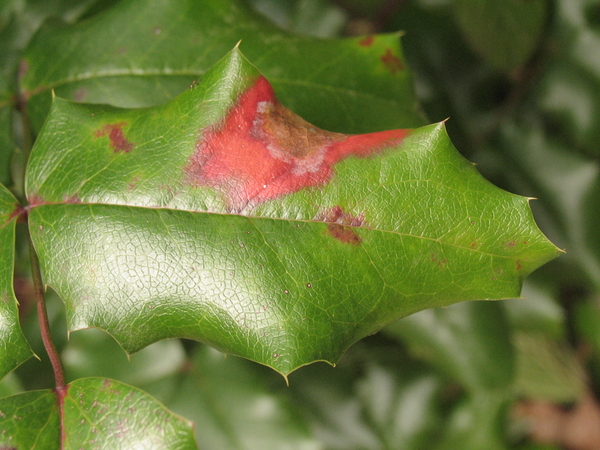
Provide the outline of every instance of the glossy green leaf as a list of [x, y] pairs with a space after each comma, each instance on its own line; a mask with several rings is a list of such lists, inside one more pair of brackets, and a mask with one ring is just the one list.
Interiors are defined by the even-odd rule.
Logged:
[[[501, 191], [484, 180], [453, 148], [441, 124], [416, 129], [399, 145], [403, 130], [350, 137], [316, 130], [277, 105], [265, 80], [235, 49], [206, 75], [202, 83], [162, 106], [141, 110], [123, 110], [100, 106], [80, 105], [57, 99], [33, 151], [27, 173], [27, 194], [32, 206], [29, 225], [46, 281], [66, 302], [69, 329], [97, 327], [107, 330], [129, 351], [135, 351], [155, 341], [175, 336], [197, 339], [270, 366], [284, 374], [315, 360], [336, 361], [353, 342], [410, 313], [467, 299], [518, 297], [523, 277], [558, 253], [556, 249], [537, 229], [526, 199]], [[261, 139], [275, 139], [271, 145], [289, 145], [280, 129], [309, 134], [308, 147], [292, 147], [290, 161], [283, 171]], [[336, 164], [333, 156], [312, 156], [319, 139], [334, 142], [321, 150], [345, 154], [377, 152], [376, 156], [346, 159]], [[205, 151], [211, 152], [211, 163], [202, 163]], [[257, 154], [248, 157], [246, 144]]]
[[[113, 380], [97, 378], [84, 378], [68, 385], [63, 405], [64, 448], [69, 450], [101, 448], [111, 449], [154, 448], [173, 450], [196, 450], [196, 446], [191, 424], [167, 410], [158, 402], [147, 394], [135, 388]], [[45, 449], [58, 449], [61, 432], [61, 419], [56, 392], [50, 391], [32, 391], [0, 400], [0, 446], [22, 450]]]
[[525, 63], [532, 55], [539, 42], [547, 16], [548, 0], [507, 0], [500, 2], [493, 0], [459, 0], [454, 2], [458, 21], [469, 43], [479, 53], [494, 67], [507, 71], [515, 68]]
[[252, 450], [256, 449], [273, 450], [284, 448], [292, 450], [321, 450], [325, 447], [310, 433], [295, 404], [290, 401], [288, 388], [280, 377], [265, 368], [240, 358], [228, 357], [206, 346], [201, 346], [195, 353], [187, 372], [181, 375], [177, 388], [168, 401], [169, 408], [190, 419], [194, 422], [199, 449], [224, 450]]
[[7, 448], [15, 448], [21, 450], [46, 449], [54, 449], [59, 448], [60, 432], [60, 424], [56, 394], [50, 391], [32, 391], [0, 399], [0, 447]]
[[410, 73], [404, 63], [397, 33], [373, 37], [329, 40], [298, 36], [283, 32], [238, 0], [186, 0], [182, 1], [126, 0], [85, 22], [67, 27], [57, 25], [45, 27], [32, 41], [25, 55], [27, 70], [21, 81], [21, 88], [31, 97], [29, 106], [33, 122], [39, 126], [46, 114], [52, 88], [59, 96], [73, 100], [129, 107], [155, 105], [170, 99], [202, 75], [240, 40], [245, 53], [271, 81], [284, 104], [317, 125], [331, 130], [354, 133], [423, 125], [414, 96]]
[[[43, 21], [50, 17], [58, 17], [67, 21], [73, 21], [87, 10], [96, 0], [4, 0], [0, 6], [0, 183], [9, 184], [11, 176], [11, 157], [17, 146], [30, 146], [27, 124], [23, 123], [20, 119], [17, 79], [21, 74], [20, 58], [24, 49], [35, 32], [40, 26]], [[13, 136], [13, 130], [17, 131], [17, 136]], [[22, 182], [18, 178], [17, 183]]]
[[386, 333], [392, 336], [400, 337], [416, 355], [432, 364], [470, 390], [479, 392], [483, 391], [504, 390], [509, 388], [514, 378], [514, 357], [508, 325], [502, 305], [485, 302], [464, 302], [447, 308], [426, 310], [403, 319], [386, 328]]
[[0, 185], [0, 243], [0, 373], [0, 379], [31, 356], [32, 352], [20, 328], [17, 302], [13, 289], [13, 275], [15, 251], [15, 227], [19, 209], [18, 202], [14, 197], [5, 187]]
[[600, 241], [598, 241], [599, 223], [596, 216], [600, 180], [597, 162], [574, 152], [562, 142], [547, 134], [542, 121], [528, 117], [522, 117], [512, 121], [508, 121], [501, 127], [498, 148], [502, 150], [501, 160], [508, 167], [504, 176], [507, 182], [530, 195], [535, 195], [540, 199], [537, 208], [539, 219], [551, 237], [567, 250], [563, 263], [575, 264], [577, 268], [570, 272], [562, 266], [551, 276], [559, 280], [574, 279], [584, 277], [594, 286], [600, 286]]

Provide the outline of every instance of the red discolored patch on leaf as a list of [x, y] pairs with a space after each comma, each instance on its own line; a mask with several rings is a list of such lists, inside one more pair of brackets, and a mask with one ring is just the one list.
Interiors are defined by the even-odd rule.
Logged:
[[360, 41], [359, 40], [359, 45], [366, 47], [370, 47], [373, 44], [374, 40], [374, 36], [371, 35], [366, 37]]
[[360, 237], [356, 232], [355, 227], [360, 227], [365, 225], [364, 216], [361, 214], [357, 216], [344, 212], [340, 206], [334, 206], [334, 207], [319, 214], [315, 219], [315, 220], [327, 222], [327, 231], [330, 236], [344, 243], [355, 245], [359, 245], [362, 241]]
[[404, 69], [404, 67], [401, 61], [397, 56], [392, 53], [391, 49], [387, 49], [384, 55], [380, 57], [381, 60], [388, 69], [394, 74]]
[[206, 128], [184, 170], [188, 183], [197, 186], [209, 186], [223, 193], [229, 212], [239, 212], [249, 207], [253, 207], [269, 200], [293, 193], [308, 187], [322, 186], [332, 178], [334, 165], [349, 156], [367, 157], [392, 146], [398, 145], [410, 130], [395, 130], [362, 135], [349, 135], [321, 130], [305, 121], [278, 102], [271, 86], [264, 77], [259, 77], [254, 85], [242, 95], [226, 116], [224, 123]]
[[126, 124], [125, 121], [113, 124], [106, 124], [100, 129], [95, 131], [94, 136], [98, 138], [105, 136], [109, 137], [110, 144], [116, 153], [129, 153], [135, 145], [126, 139], [123, 132], [123, 128]]
[[29, 198], [28, 197], [29, 206], [33, 207], [36, 206], [41, 205], [46, 203], [46, 201], [36, 193]]
[[328, 234], [334, 238], [344, 243], [354, 245], [358, 245], [363, 241], [358, 235], [355, 230], [350, 227], [346, 227], [338, 224], [328, 224]]
[[83, 87], [76, 90], [73, 95], [73, 100], [77, 102], [83, 102], [88, 93], [87, 89]]
[[66, 199], [65, 202], [66, 203], [76, 204], [81, 203], [81, 200], [78, 196], [76, 192], [75, 194]]
[[519, 271], [522, 269], [522, 265], [520, 260], [517, 260], [516, 263], [516, 270]]

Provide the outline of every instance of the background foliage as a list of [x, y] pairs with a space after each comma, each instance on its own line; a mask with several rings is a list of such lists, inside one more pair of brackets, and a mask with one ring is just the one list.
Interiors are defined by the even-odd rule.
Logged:
[[[201, 448], [220, 449], [288, 448], [309, 449], [452, 449], [557, 448], [592, 449], [600, 439], [592, 433], [599, 414], [595, 398], [600, 391], [600, 315], [598, 292], [600, 276], [598, 141], [600, 114], [600, 2], [589, 0], [474, 1], [298, 0], [254, 0], [249, 4], [283, 28], [304, 35], [331, 37], [403, 30], [402, 42], [409, 66], [414, 70], [418, 98], [428, 122], [446, 120], [453, 143], [495, 184], [517, 194], [539, 198], [531, 203], [542, 230], [567, 254], [537, 271], [525, 284], [524, 298], [493, 303], [473, 302], [417, 313], [354, 345], [335, 369], [323, 364], [310, 365], [291, 375], [289, 389], [274, 371], [234, 357], [224, 358], [214, 350], [189, 341], [163, 340], [131, 356], [131, 363], [110, 336], [94, 330], [77, 331], [66, 341], [63, 305], [56, 297], [48, 299], [54, 337], [64, 359], [69, 381], [86, 376], [108, 376], [148, 391], [173, 411], [194, 421]], [[40, 24], [47, 19], [75, 23], [108, 8], [117, 1], [11, 1], [0, 5], [0, 69], [0, 124], [8, 128], [14, 111], [9, 106], [15, 87], [18, 62]], [[51, 386], [52, 374], [39, 339], [23, 248], [17, 247], [17, 285], [24, 331], [41, 361], [30, 359], [0, 384], [3, 395]], [[30, 103], [32, 123], [17, 122], [16, 129], [0, 131], [0, 146], [14, 163], [0, 167], [0, 181], [18, 180], [23, 168], [18, 149], [29, 147], [20, 128], [39, 128], [50, 94], [30, 91], [40, 99]], [[160, 104], [190, 82], [185, 76], [155, 100]], [[300, 102], [291, 108], [317, 122], [328, 119], [307, 111]], [[571, 432], [580, 423], [591, 435]], [[76, 82], [69, 95], [83, 94]], [[223, 54], [232, 47], [227, 44], [214, 52]], [[547, 432], [548, 416], [557, 422]], [[403, 111], [396, 105], [381, 105], [393, 110]], [[123, 94], [110, 90], [117, 101]], [[392, 128], [383, 123], [364, 125]], [[40, 33], [32, 39], [48, 39]]]

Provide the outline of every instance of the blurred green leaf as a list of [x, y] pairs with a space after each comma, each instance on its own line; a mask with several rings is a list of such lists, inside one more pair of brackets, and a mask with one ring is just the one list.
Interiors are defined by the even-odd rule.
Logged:
[[548, 56], [548, 61], [533, 97], [537, 113], [546, 120], [548, 133], [561, 139], [569, 151], [578, 151], [596, 157], [600, 154], [598, 144], [600, 137], [600, 44], [600, 30], [598, 2], [594, 0], [557, 0], [555, 9], [553, 33], [550, 37], [551, 52]]
[[522, 65], [529, 59], [538, 45], [547, 18], [548, 0], [505, 0], [501, 2], [494, 0], [455, 0], [454, 9], [457, 16], [457, 20], [471, 46], [494, 67], [505, 71], [509, 71]]
[[140, 387], [169, 376], [180, 371], [185, 361], [184, 351], [179, 340], [164, 340], [147, 347], [129, 357], [113, 338], [106, 333], [96, 329], [89, 329], [70, 334], [69, 342], [61, 354], [61, 358], [65, 367], [67, 378], [71, 380], [91, 376], [98, 376], [118, 379], [123, 382]]
[[414, 314], [388, 326], [385, 330], [386, 334], [401, 338], [409, 347], [414, 354], [427, 361], [472, 391], [504, 391], [510, 387], [514, 377], [514, 357], [507, 320], [502, 305], [488, 302], [465, 302], [441, 309], [431, 309]]
[[290, 376], [290, 389], [299, 409], [311, 425], [314, 434], [325, 444], [327, 449], [364, 450], [381, 450], [391, 448], [401, 450], [424, 450], [432, 448], [442, 434], [445, 419], [443, 411], [444, 386], [439, 376], [417, 361], [407, 358], [398, 347], [387, 344], [368, 343], [362, 342], [350, 350], [335, 369], [322, 364], [311, 365]]
[[[526, 280], [523, 287], [521, 298], [504, 300], [503, 304], [508, 316], [510, 328], [530, 332], [539, 332], [556, 339], [563, 339], [566, 335], [566, 323], [564, 311], [559, 302], [558, 295], [555, 291], [555, 287], [545, 279], [538, 277], [535, 274]], [[539, 270], [536, 274], [540, 274]]]
[[503, 450], [508, 449], [504, 423], [510, 398], [503, 392], [495, 392], [491, 391], [481, 391], [475, 395], [464, 398], [459, 404], [455, 406], [446, 422], [445, 435], [439, 439], [439, 444], [431, 448], [437, 450], [479, 450], [483, 449], [490, 450]]
[[514, 340], [517, 352], [517, 374], [515, 388], [518, 394], [527, 398], [551, 401], [555, 403], [570, 403], [575, 402], [582, 397], [585, 389], [585, 384], [583, 371], [573, 351], [562, 342], [553, 340], [544, 335], [537, 333], [515, 332]]
[[0, 312], [0, 379], [26, 360], [33, 354], [24, 337], [20, 326], [16, 299], [13, 288], [13, 277], [15, 250], [15, 225], [20, 211], [17, 200], [4, 186], [0, 185]]
[[63, 98], [94, 103], [109, 103], [117, 106], [136, 107], [160, 104], [172, 98], [200, 77], [241, 39], [244, 52], [272, 82], [278, 95], [285, 105], [318, 126], [339, 132], [362, 133], [424, 124], [414, 97], [411, 74], [404, 64], [397, 33], [375, 36], [365, 44], [364, 38], [326, 40], [299, 36], [283, 32], [240, 1], [183, 0], [176, 2], [156, 2], [152, 0], [125, 0], [84, 22], [70, 26], [53, 25], [45, 27], [34, 37], [25, 54], [27, 68], [21, 80], [21, 88], [29, 98], [29, 112], [36, 129], [41, 126], [49, 107], [51, 89]]
[[283, 29], [291, 32], [324, 38], [328, 37], [331, 38], [339, 36], [348, 19], [348, 16], [343, 9], [325, 0], [251, 0], [249, 2], [255, 9], [263, 14]]
[[[22, 146], [26, 144], [23, 139], [29, 139], [29, 136], [13, 136], [13, 129], [17, 128], [21, 133], [28, 134], [27, 125], [16, 119], [18, 105], [18, 93], [17, 80], [18, 76], [22, 75], [19, 71], [19, 62], [22, 52], [35, 32], [48, 17], [60, 17], [64, 20], [73, 21], [87, 10], [96, 0], [24, 0], [18, 1], [4, 0], [0, 6], [0, 183], [6, 184], [10, 182], [11, 157], [18, 144]], [[13, 120], [17, 120], [18, 125], [14, 127]]]
[[600, 308], [597, 301], [590, 299], [589, 301], [580, 303], [576, 305], [575, 314], [575, 324], [578, 334], [590, 345], [596, 353], [600, 354]]
[[195, 353], [191, 365], [181, 380], [179, 386], [168, 400], [168, 404], [171, 409], [194, 421], [199, 447], [214, 450], [228, 450], [279, 449], [316, 450], [324, 448], [308, 431], [305, 424], [288, 397], [284, 381], [273, 372], [265, 368], [236, 357], [228, 357], [206, 346], [201, 346]]

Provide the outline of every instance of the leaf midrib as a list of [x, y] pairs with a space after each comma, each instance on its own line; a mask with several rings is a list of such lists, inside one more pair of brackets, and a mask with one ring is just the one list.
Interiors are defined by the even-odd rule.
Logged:
[[487, 252], [474, 248], [444, 241], [438, 238], [434, 238], [426, 236], [418, 235], [391, 230], [380, 229], [367, 226], [347, 225], [342, 224], [336, 221], [332, 221], [311, 219], [298, 219], [274, 217], [222, 212], [204, 211], [196, 211], [157, 206], [152, 206], [130, 205], [114, 203], [80, 202], [75, 203], [61, 202], [46, 202], [25, 207], [28, 210], [33, 210], [34, 208], [48, 206], [65, 206], [70, 205], [75, 207], [80, 205], [93, 207], [95, 205], [114, 207], [132, 208], [136, 208], [152, 210], [160, 210], [178, 212], [183, 212], [191, 214], [202, 214], [241, 217], [253, 220], [267, 220], [282, 221], [294, 223], [336, 224], [346, 227], [359, 229], [376, 232], [389, 233], [403, 237], [426, 240], [448, 246], [487, 256], [512, 260], [520, 259], [515, 256], [503, 255]]

